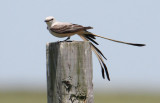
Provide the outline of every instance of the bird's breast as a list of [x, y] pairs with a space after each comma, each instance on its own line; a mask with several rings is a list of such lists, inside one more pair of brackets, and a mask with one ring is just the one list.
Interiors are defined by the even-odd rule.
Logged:
[[53, 32], [49, 30], [49, 31], [52, 35], [60, 38], [72, 36], [76, 34], [77, 33], [67, 33], [61, 34]]

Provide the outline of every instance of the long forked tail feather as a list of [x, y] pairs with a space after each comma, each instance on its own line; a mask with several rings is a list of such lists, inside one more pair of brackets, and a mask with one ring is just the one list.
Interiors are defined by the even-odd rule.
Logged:
[[96, 37], [93, 38], [92, 36], [88, 35], [84, 35], [85, 37], [86, 38], [97, 45], [100, 45], [94, 40], [95, 38]]
[[[93, 39], [96, 39], [94, 35], [87, 34], [83, 34], [83, 35], [85, 38], [86, 39], [89, 41], [90, 41], [98, 45], [100, 45]], [[96, 49], [96, 50], [100, 55], [104, 57], [104, 59], [108, 60], [106, 58], [100, 50], [92, 44], [92, 47], [93, 45], [94, 49]]]
[[[94, 52], [96, 55], [101, 66], [102, 74], [102, 76], [105, 80], [104, 69], [108, 80], [110, 81], [110, 79], [107, 67], [104, 62], [101, 56], [102, 55], [103, 57], [103, 55], [99, 49], [97, 48], [91, 43], [91, 47]], [[86, 35], [78, 35], [85, 41], [90, 41], [84, 36]]]
[[145, 46], [145, 44], [132, 43], [125, 42], [112, 39], [105, 37], [101, 36], [88, 32], [87, 31], [87, 35], [89, 35], [93, 37], [95, 36], [98, 37], [106, 39], [112, 41], [125, 44], [136, 46], [143, 47], [141, 46]]

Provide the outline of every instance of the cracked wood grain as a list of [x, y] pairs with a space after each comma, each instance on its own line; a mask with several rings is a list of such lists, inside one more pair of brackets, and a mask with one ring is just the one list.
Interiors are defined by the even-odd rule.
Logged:
[[77, 42], [73, 41], [75, 42], [63, 42], [47, 43], [46, 56], [47, 54], [47, 93], [48, 103], [93, 103], [93, 93], [92, 74], [92, 55], [91, 46], [89, 42], [80, 42], [82, 41]]

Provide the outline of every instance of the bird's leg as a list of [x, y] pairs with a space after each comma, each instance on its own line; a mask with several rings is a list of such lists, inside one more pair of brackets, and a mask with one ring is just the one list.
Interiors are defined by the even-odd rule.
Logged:
[[63, 41], [68, 41], [70, 39], [70, 35], [68, 38]]
[[71, 36], [67, 37], [68, 38], [62, 41], [57, 41], [60, 42], [72, 42], [70, 39], [69, 41], [70, 37]]

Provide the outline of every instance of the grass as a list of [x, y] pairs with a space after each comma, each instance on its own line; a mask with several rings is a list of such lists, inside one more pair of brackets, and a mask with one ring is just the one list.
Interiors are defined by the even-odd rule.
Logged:
[[[97, 93], [93, 96], [95, 96], [95, 103], [160, 103], [160, 95], [156, 94], [131, 94], [123, 93], [117, 94], [113, 93], [107, 94], [101, 93], [103, 94], [99, 93]], [[0, 103], [47, 103], [47, 98], [46, 93], [29, 92], [0, 92]]]
[[47, 100], [46, 93], [42, 93], [30, 92], [2, 92], [4, 93], [0, 93], [0, 103], [47, 103]]
[[95, 94], [95, 103], [160, 103], [160, 96], [159, 94], [153, 95], [155, 94], [142, 94], [144, 93], [140, 94], [130, 94], [126, 93], [114, 94], [110, 93], [112, 94]]

